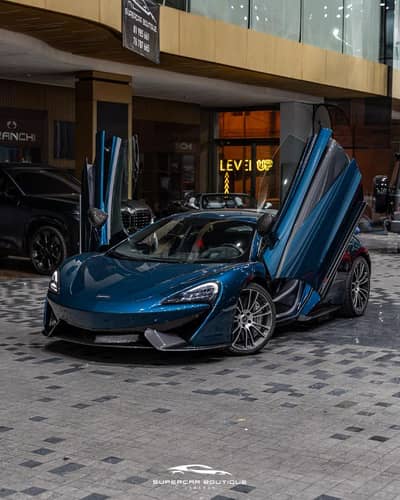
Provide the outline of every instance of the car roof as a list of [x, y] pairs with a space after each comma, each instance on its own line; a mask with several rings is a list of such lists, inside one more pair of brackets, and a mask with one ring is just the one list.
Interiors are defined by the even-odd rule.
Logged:
[[190, 217], [210, 219], [221, 220], [225, 219], [240, 220], [255, 223], [258, 219], [263, 213], [256, 210], [246, 209], [216, 209], [212, 210], [196, 211], [195, 210], [187, 212], [179, 213], [175, 214], [169, 217], [189, 218]]
[[228, 197], [233, 196], [245, 196], [250, 197], [250, 195], [245, 193], [236, 192], [232, 193], [213, 192], [204, 192], [199, 193], [196, 193], [196, 195], [207, 196], [224, 196]]
[[16, 170], [25, 170], [38, 171], [43, 170], [65, 172], [69, 172], [69, 170], [67, 169], [55, 167], [46, 164], [28, 163], [18, 163], [0, 162], [0, 168]]

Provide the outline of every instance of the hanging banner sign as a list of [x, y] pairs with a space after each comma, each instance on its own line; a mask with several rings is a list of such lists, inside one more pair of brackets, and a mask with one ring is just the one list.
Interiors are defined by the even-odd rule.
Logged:
[[160, 17], [160, 8], [158, 4], [151, 0], [122, 0], [122, 23], [123, 45], [126, 48], [158, 64], [160, 63], [159, 19]]

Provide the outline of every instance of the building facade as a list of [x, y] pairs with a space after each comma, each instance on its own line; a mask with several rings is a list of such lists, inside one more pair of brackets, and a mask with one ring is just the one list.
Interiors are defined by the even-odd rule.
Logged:
[[256, 196], [267, 180], [267, 197], [278, 206], [290, 174], [290, 157], [283, 146], [292, 135], [305, 140], [320, 124], [332, 126], [337, 138], [360, 163], [366, 195], [371, 195], [373, 176], [391, 173], [394, 155], [400, 149], [400, 27], [400, 5], [391, 0], [160, 0], [160, 64], [154, 64], [122, 47], [122, 0], [87, 0], [80, 2], [61, 0], [0, 0], [0, 162], [43, 162], [80, 172], [85, 158], [93, 161], [95, 133], [102, 129], [125, 138], [137, 133], [139, 139], [141, 174], [137, 183], [130, 187], [130, 195], [145, 199], [159, 215], [167, 212], [171, 204], [190, 191], [240, 191]]

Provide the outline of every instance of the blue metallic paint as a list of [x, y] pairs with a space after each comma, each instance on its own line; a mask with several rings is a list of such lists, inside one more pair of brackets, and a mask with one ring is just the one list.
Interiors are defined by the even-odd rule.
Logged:
[[[264, 261], [273, 279], [299, 279], [309, 284], [315, 292], [319, 292], [338, 254], [344, 251], [348, 231], [357, 220], [359, 211], [363, 206], [361, 186], [361, 174], [355, 160], [342, 170], [333, 183], [309, 213], [304, 202], [310, 187], [317, 177], [317, 171], [323, 154], [331, 138], [331, 131], [323, 129], [311, 146], [297, 173], [292, 187], [273, 228], [273, 244], [266, 248], [264, 255]], [[304, 219], [297, 221], [304, 212]]]
[[[81, 254], [65, 262], [60, 270], [60, 294], [49, 293], [44, 320], [48, 324], [50, 307], [57, 319], [85, 330], [119, 332], [150, 328], [162, 331], [165, 326], [176, 321], [189, 322], [195, 318], [199, 319], [188, 340], [188, 346], [196, 347], [230, 345], [234, 310], [241, 290], [246, 283], [254, 280], [268, 288], [271, 282], [281, 279], [297, 279], [302, 281], [301, 295], [290, 319], [295, 319], [300, 315], [309, 315], [321, 300], [318, 290], [335, 256], [331, 246], [336, 246], [335, 250], [342, 251], [337, 235], [343, 228], [343, 221], [352, 210], [360, 182], [359, 170], [354, 162], [344, 170], [306, 218], [300, 229], [294, 230], [306, 196], [331, 136], [330, 130], [323, 130], [311, 142], [281, 211], [274, 226], [272, 242], [260, 251], [261, 237], [255, 233], [248, 261], [231, 264], [203, 264], [151, 262], [141, 262], [116, 258], [107, 254]], [[218, 297], [213, 304], [162, 304], [166, 298], [184, 290], [210, 281], [218, 283], [220, 288]], [[174, 218], [196, 217], [221, 219], [228, 218], [256, 224], [259, 214], [255, 212], [212, 211], [206, 212], [176, 214]], [[354, 237], [350, 246], [350, 259], [354, 253], [364, 251]], [[329, 221], [329, 211], [333, 211], [336, 219]]]

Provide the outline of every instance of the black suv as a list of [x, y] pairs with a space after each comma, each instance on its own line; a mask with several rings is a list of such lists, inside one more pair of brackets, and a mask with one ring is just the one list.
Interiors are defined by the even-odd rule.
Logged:
[[41, 274], [50, 274], [67, 256], [79, 252], [79, 202], [80, 184], [71, 174], [55, 168], [18, 164], [2, 163], [0, 167], [0, 257], [9, 255], [29, 257], [36, 271]]

